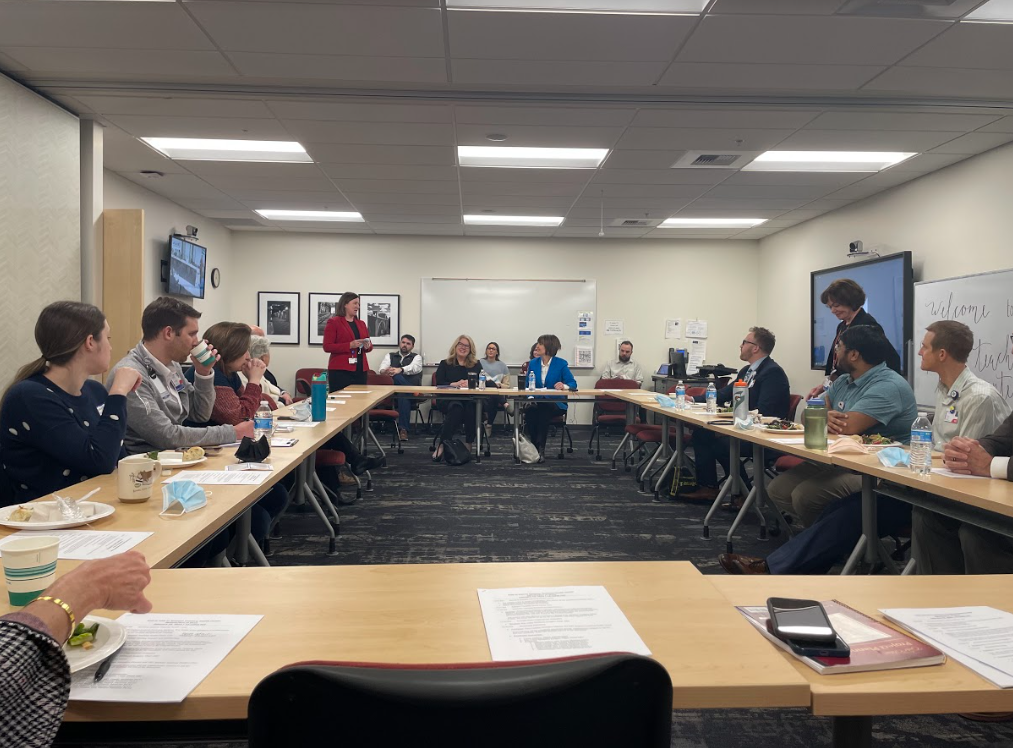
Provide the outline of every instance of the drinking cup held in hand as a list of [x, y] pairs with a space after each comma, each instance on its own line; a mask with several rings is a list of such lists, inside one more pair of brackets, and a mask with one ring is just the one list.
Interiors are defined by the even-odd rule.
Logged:
[[216, 358], [209, 345], [205, 341], [201, 341], [191, 350], [191, 355], [203, 366], [207, 367], [212, 366], [215, 362]]

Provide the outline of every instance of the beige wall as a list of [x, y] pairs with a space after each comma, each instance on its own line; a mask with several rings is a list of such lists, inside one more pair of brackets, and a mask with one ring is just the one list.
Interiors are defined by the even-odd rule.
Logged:
[[[809, 369], [810, 270], [844, 264], [849, 240], [861, 239], [867, 248], [878, 245], [881, 255], [910, 249], [913, 255], [915, 281], [953, 277], [1013, 267], [1013, 244], [1010, 227], [1010, 212], [1013, 200], [1013, 145], [987, 152], [868, 199], [761, 240], [759, 286], [759, 318], [768, 320], [778, 335], [777, 357], [788, 373], [793, 391], [803, 393], [820, 382], [822, 375]], [[921, 331], [915, 331], [915, 338], [920, 341]]]
[[0, 349], [6, 353], [0, 359], [0, 388], [5, 388], [17, 368], [40, 355], [34, 340], [34, 324], [42, 308], [58, 299], [81, 299], [80, 248], [80, 152], [78, 119], [0, 74], [0, 278], [4, 287], [0, 297]]
[[[401, 297], [401, 331], [419, 335], [421, 277], [531, 278], [589, 278], [597, 281], [596, 362], [615, 349], [615, 338], [602, 335], [603, 319], [622, 319], [625, 324], [625, 336], [635, 343], [635, 358], [654, 373], [673, 342], [664, 339], [664, 319], [697, 317], [710, 321], [708, 360], [735, 364], [742, 335], [754, 321], [757, 298], [757, 243], [752, 241], [571, 240], [365, 236], [236, 231], [233, 235], [233, 248], [236, 258], [232, 313], [237, 320], [256, 321], [258, 291], [300, 291], [300, 346], [274, 346], [271, 367], [285, 385], [291, 387], [296, 369], [305, 366], [326, 366], [327, 356], [320, 347], [306, 345], [308, 292], [398, 293]], [[430, 358], [448, 349], [449, 341], [418, 341]], [[461, 317], [462, 331], [467, 331], [466, 310], [446, 310]], [[591, 386], [597, 375], [577, 377], [580, 386]], [[369, 358], [376, 368], [387, 349], [380, 349]], [[578, 416], [586, 421], [586, 407]], [[509, 315], [504, 315], [503, 324], [510, 324]], [[712, 282], [699, 282], [706, 275]]]
[[[202, 329], [221, 319], [227, 319], [232, 303], [231, 292], [238, 287], [233, 282], [231, 269], [232, 243], [232, 232], [211, 219], [200, 216], [108, 170], [104, 174], [104, 209], [144, 209], [145, 244], [144, 297], [145, 304], [166, 293], [166, 287], [160, 280], [159, 262], [167, 258], [167, 245], [171, 232], [184, 233], [186, 225], [194, 225], [199, 229], [198, 243], [207, 248], [207, 261], [205, 300], [193, 299], [193, 305], [203, 313], [202, 320], [207, 322]], [[220, 268], [222, 281], [218, 290], [211, 287], [211, 270], [214, 266]], [[140, 338], [140, 329], [129, 333], [131, 337]]]

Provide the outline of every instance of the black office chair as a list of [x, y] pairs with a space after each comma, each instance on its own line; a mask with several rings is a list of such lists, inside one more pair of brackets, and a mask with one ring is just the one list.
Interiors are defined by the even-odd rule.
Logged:
[[251, 695], [248, 711], [249, 748], [303, 747], [339, 745], [350, 748], [402, 748], [417, 745], [450, 748], [567, 748], [669, 748], [671, 737], [672, 684], [665, 669], [652, 659], [627, 653], [537, 662], [430, 665], [393, 665], [352, 663], [305, 663], [286, 667], [261, 680]]

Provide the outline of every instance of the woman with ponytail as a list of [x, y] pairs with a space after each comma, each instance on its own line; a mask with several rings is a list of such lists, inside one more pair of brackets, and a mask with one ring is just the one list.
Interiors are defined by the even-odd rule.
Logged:
[[141, 374], [133, 369], [117, 370], [108, 393], [102, 384], [88, 378], [109, 371], [111, 351], [109, 326], [103, 313], [93, 305], [68, 301], [51, 303], [41, 312], [35, 328], [35, 338], [42, 355], [20, 369], [4, 394], [0, 410], [0, 456], [7, 481], [13, 490], [12, 503], [29, 501], [96, 475], [111, 473], [120, 459], [126, 427], [126, 396], [140, 384]]

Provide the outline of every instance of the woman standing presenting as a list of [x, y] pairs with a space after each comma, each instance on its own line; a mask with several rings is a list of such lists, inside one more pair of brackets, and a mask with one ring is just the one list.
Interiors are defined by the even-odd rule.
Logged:
[[[577, 383], [569, 369], [567, 360], [555, 357], [562, 345], [556, 335], [547, 334], [539, 337], [534, 347], [535, 357], [528, 363], [528, 370], [535, 373], [535, 385], [536, 389], [577, 390]], [[527, 409], [526, 414], [530, 438], [541, 454], [544, 450], [550, 423], [553, 417], [566, 412], [568, 407], [565, 401], [552, 400], [537, 398], [534, 404]]]
[[357, 318], [360, 304], [359, 296], [352, 292], [344, 292], [337, 303], [336, 316], [330, 318], [325, 326], [323, 347], [330, 355], [328, 370], [329, 390], [333, 392], [354, 384], [365, 385], [369, 368], [366, 353], [372, 349], [372, 344], [368, 336], [368, 329], [365, 322]]
[[[466, 335], [460, 335], [451, 348], [446, 359], [441, 361], [435, 374], [435, 381], [438, 386], [454, 387], [459, 389], [468, 387], [468, 374], [478, 375], [483, 369], [475, 354], [474, 340]], [[475, 421], [475, 402], [437, 398], [437, 405], [444, 415], [440, 439], [433, 456], [433, 462], [438, 462], [443, 458], [444, 442], [452, 439], [456, 430], [467, 417], [469, 425]], [[469, 450], [475, 439], [475, 430], [465, 427], [465, 437]]]

